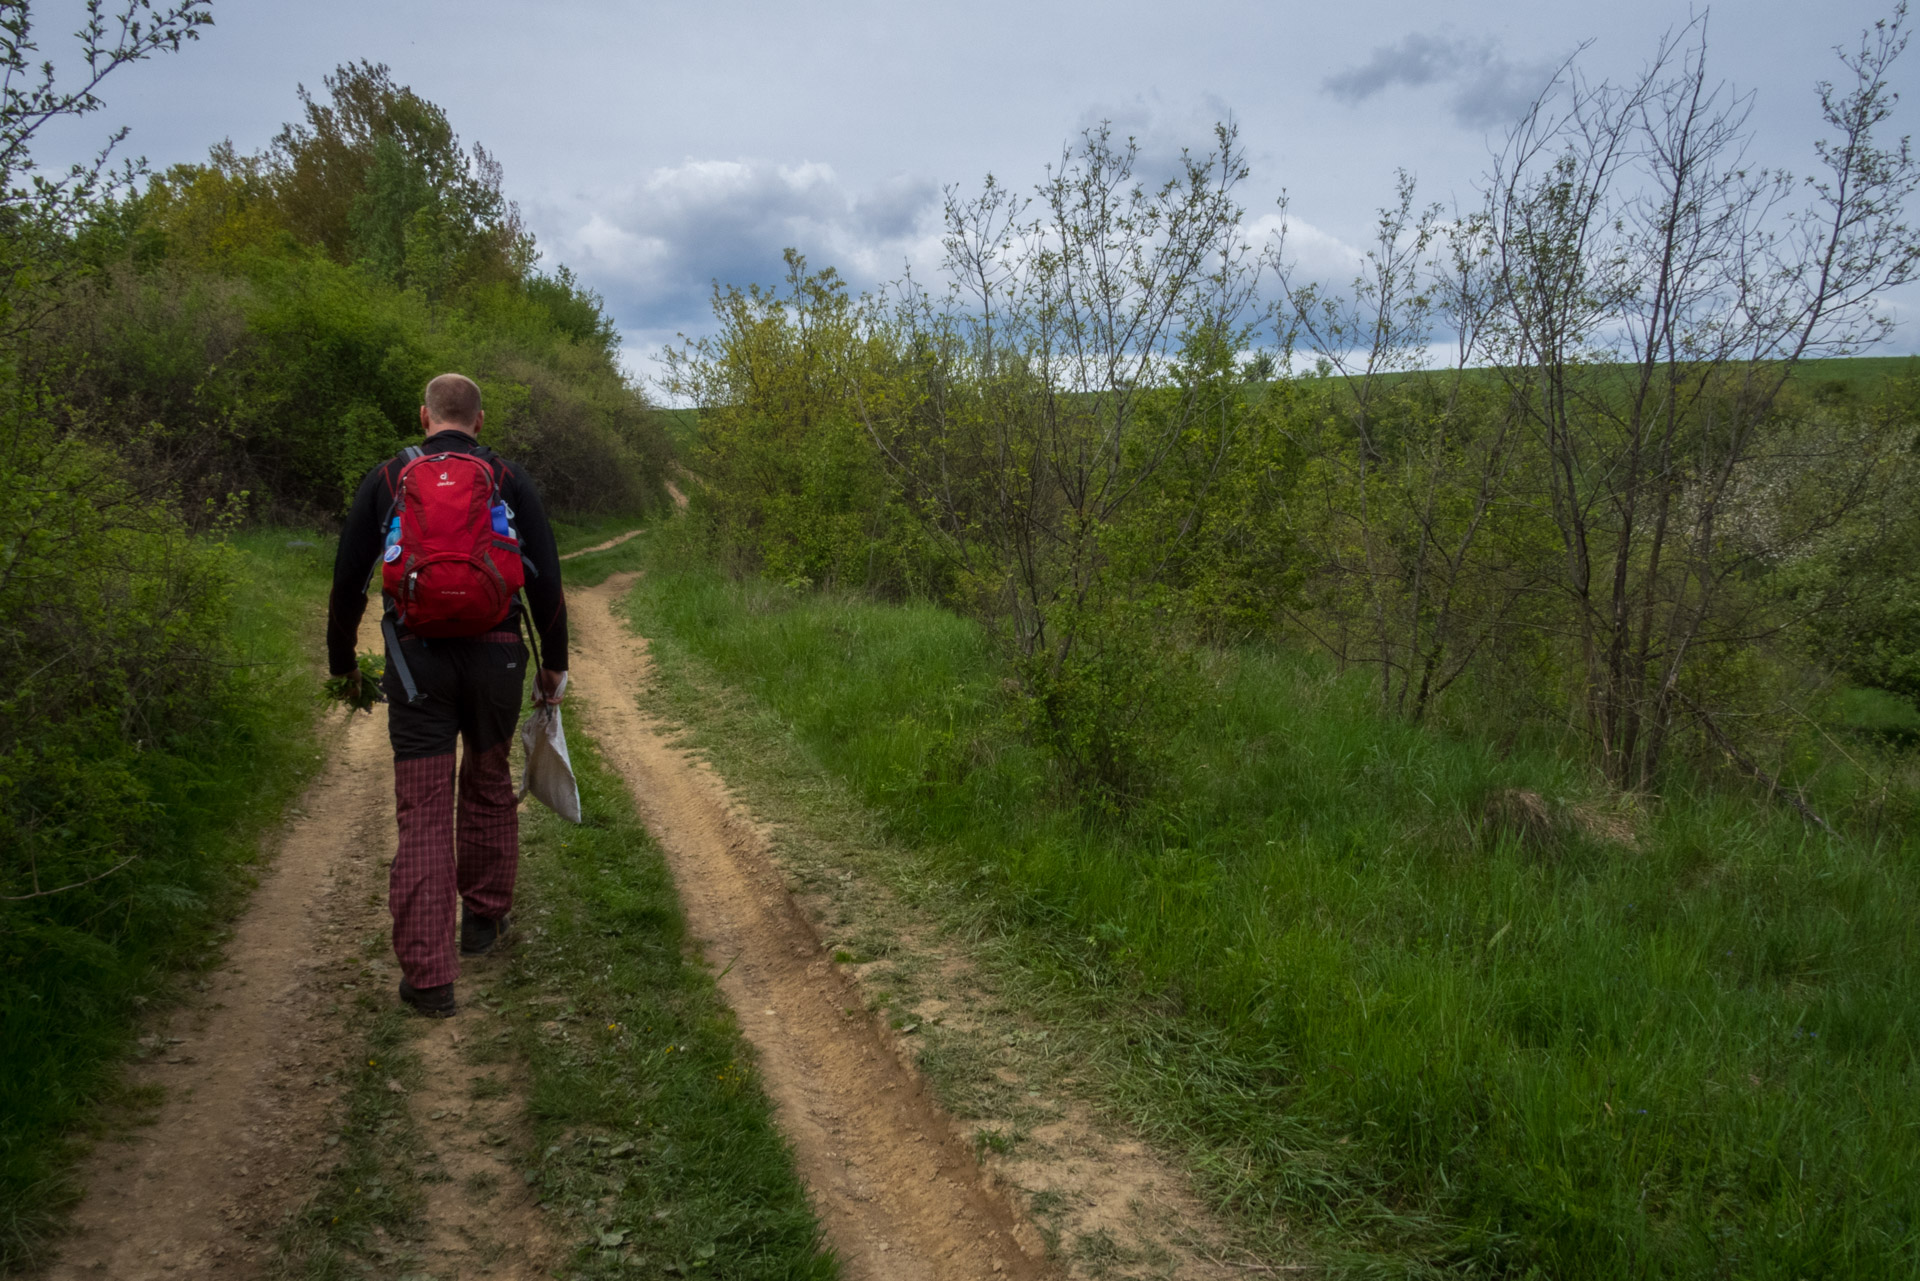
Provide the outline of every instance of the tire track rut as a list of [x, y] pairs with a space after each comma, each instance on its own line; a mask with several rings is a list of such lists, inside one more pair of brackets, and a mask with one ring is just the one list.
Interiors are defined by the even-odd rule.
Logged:
[[967, 1142], [881, 1038], [855, 990], [838, 974], [768, 857], [764, 836], [730, 800], [719, 777], [670, 743], [670, 731], [639, 711], [634, 697], [650, 673], [644, 641], [619, 623], [611, 609], [638, 575], [627, 573], [573, 595], [568, 616], [576, 636], [571, 665], [577, 688], [591, 702], [592, 734], [608, 762], [625, 778], [653, 834], [667, 855], [694, 935], [710, 960], [726, 965], [718, 982], [758, 1054], [761, 1073], [829, 1237], [851, 1281], [972, 1281], [1049, 1276], [1038, 1235], [983, 1178]]

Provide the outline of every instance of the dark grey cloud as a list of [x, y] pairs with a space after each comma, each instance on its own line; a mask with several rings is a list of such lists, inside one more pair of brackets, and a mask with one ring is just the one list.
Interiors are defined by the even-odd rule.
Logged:
[[928, 179], [900, 175], [855, 198], [852, 205], [854, 215], [869, 234], [890, 242], [913, 238], [924, 228], [930, 212], [937, 204], [940, 194], [938, 185]]
[[1394, 43], [1375, 47], [1367, 61], [1335, 74], [1323, 82], [1323, 88], [1335, 98], [1354, 105], [1396, 86], [1416, 88], [1442, 84], [1452, 88], [1450, 106], [1455, 119], [1462, 125], [1481, 129], [1515, 120], [1548, 84], [1555, 70], [1554, 63], [1510, 60], [1494, 40], [1458, 38], [1436, 33], [1411, 32]]
[[783, 276], [782, 253], [790, 247], [800, 250], [815, 267], [834, 266], [855, 289], [874, 287], [898, 277], [909, 262], [921, 267], [938, 247], [939, 188], [931, 180], [901, 175], [856, 191], [827, 164], [784, 164], [755, 160], [691, 160], [652, 171], [619, 192], [598, 200], [586, 218], [549, 240], [555, 254], [594, 281], [625, 325], [642, 332], [695, 326], [706, 317], [711, 285], [771, 284]]

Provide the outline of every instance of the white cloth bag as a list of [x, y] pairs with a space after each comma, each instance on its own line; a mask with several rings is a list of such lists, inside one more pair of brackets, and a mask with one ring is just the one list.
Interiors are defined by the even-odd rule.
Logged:
[[582, 818], [578, 789], [571, 765], [558, 704], [543, 704], [536, 706], [520, 730], [525, 754], [525, 775], [517, 798], [523, 800], [530, 793], [558, 815], [578, 825]]

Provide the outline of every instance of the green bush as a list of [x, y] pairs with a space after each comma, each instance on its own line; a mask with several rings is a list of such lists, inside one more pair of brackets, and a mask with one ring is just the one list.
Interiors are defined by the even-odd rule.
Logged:
[[245, 550], [193, 536], [178, 513], [122, 480], [115, 460], [72, 440], [56, 443], [16, 421], [0, 478], [14, 498], [0, 516], [0, 783], [0, 1134], [0, 1269], [33, 1260], [78, 1189], [68, 1179], [72, 1135], [89, 1124], [111, 1092], [140, 1007], [162, 995], [175, 968], [210, 961], [219, 920], [232, 906], [262, 831], [307, 777], [312, 763], [311, 601], [327, 582], [328, 547], [310, 540], [254, 535]]
[[244, 257], [215, 272], [174, 259], [143, 267], [120, 260], [74, 288], [34, 349], [34, 376], [64, 388], [64, 413], [73, 430], [113, 448], [137, 471], [178, 487], [196, 503], [246, 492], [255, 520], [327, 519], [341, 513], [364, 471], [419, 436], [417, 413], [424, 382], [445, 369], [465, 369], [481, 383], [487, 404], [486, 440], [531, 469], [551, 505], [563, 510], [637, 512], [660, 504], [669, 450], [649, 406], [627, 384], [605, 347], [583, 345], [557, 327], [546, 305], [496, 288], [471, 315], [432, 306], [419, 294], [392, 288], [314, 253]]
[[808, 272], [803, 256], [788, 250], [785, 289], [715, 287], [714, 306], [721, 333], [669, 355], [673, 391], [703, 407], [691, 462], [709, 483], [698, 492], [698, 514], [736, 566], [797, 585], [852, 586], [894, 596], [929, 588], [941, 570], [877, 457], [855, 402], [863, 396], [885, 399], [899, 393], [887, 368], [895, 356], [888, 338], [877, 331], [869, 300], [850, 298], [836, 271]]
[[442, 111], [392, 81], [385, 68], [360, 63], [326, 78], [332, 102], [304, 99], [305, 117], [257, 157], [217, 146], [205, 164], [177, 166], [138, 189], [87, 208], [67, 250], [83, 269], [63, 280], [20, 349], [32, 378], [62, 388], [63, 425], [119, 453], [138, 474], [177, 488], [193, 505], [245, 492], [253, 520], [331, 520], [343, 511], [364, 471], [419, 435], [420, 390], [433, 374], [460, 369], [482, 383], [488, 414], [486, 440], [529, 467], [553, 509], [631, 515], [662, 504], [670, 447], [652, 409], [619, 367], [618, 336], [599, 299], [562, 265], [546, 275], [485, 151], [463, 152]]

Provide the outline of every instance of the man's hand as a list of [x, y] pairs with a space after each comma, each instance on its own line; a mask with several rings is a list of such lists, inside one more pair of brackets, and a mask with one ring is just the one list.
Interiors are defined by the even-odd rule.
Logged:
[[564, 695], [569, 674], [542, 668], [536, 672], [534, 700], [535, 705], [559, 705]]
[[382, 674], [378, 661], [372, 655], [359, 655], [355, 670], [328, 678], [321, 693], [324, 699], [341, 703], [351, 709], [370, 713], [374, 703], [385, 701], [378, 683]]

